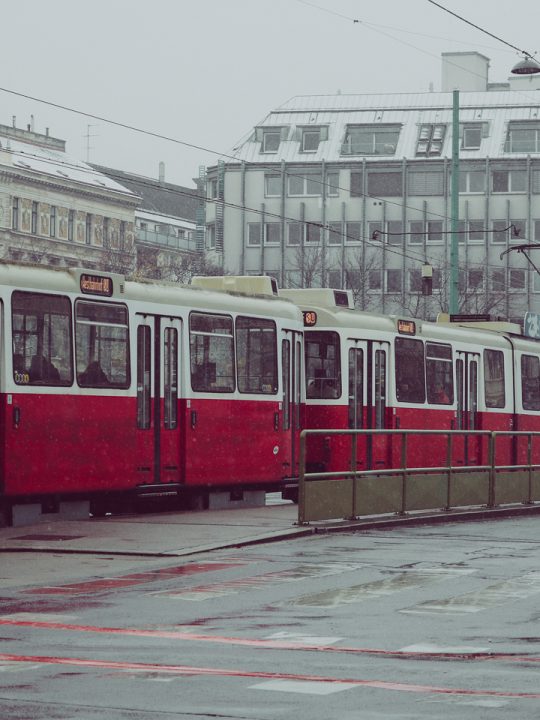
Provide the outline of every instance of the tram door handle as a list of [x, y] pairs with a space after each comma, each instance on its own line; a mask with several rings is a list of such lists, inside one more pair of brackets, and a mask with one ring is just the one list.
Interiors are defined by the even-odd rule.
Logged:
[[21, 415], [20, 408], [16, 406], [13, 409], [13, 425], [15, 429], [18, 429], [20, 425], [20, 417]]
[[191, 428], [194, 430], [197, 424], [197, 412], [193, 410], [191, 412]]
[[279, 425], [280, 417], [279, 412], [275, 412], [274, 415], [274, 430], [279, 430]]

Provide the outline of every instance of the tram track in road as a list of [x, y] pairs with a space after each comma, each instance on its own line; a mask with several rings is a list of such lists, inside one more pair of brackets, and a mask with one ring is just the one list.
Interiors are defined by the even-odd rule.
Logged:
[[502, 652], [497, 653], [476, 651], [466, 652], [395, 650], [376, 648], [366, 648], [345, 646], [321, 645], [284, 640], [277, 640], [261, 638], [246, 638], [168, 630], [92, 626], [86, 625], [0, 618], [0, 627], [15, 627], [70, 632], [99, 634], [104, 635], [146, 638], [233, 645], [259, 649], [312, 652], [335, 654], [373, 656], [406, 660], [462, 661], [503, 661], [540, 664], [540, 656], [520, 653]]

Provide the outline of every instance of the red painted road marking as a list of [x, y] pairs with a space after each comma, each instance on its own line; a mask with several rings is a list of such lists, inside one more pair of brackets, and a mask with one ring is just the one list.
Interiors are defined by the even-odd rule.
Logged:
[[346, 654], [372, 655], [410, 659], [418, 659], [484, 661], [503, 660], [536, 663], [540, 662], [540, 657], [514, 654], [510, 653], [489, 653], [481, 652], [463, 653], [387, 650], [372, 648], [356, 648], [343, 646], [339, 647], [324, 645], [310, 645], [302, 643], [280, 640], [249, 639], [175, 631], [157, 630], [147, 630], [132, 628], [103, 627], [73, 624], [11, 619], [0, 619], [0, 626], [12, 626], [64, 631], [87, 632], [103, 634], [198, 641], [221, 644], [226, 644], [271, 649], [313, 651]]
[[334, 684], [345, 684], [382, 689], [416, 693], [496, 697], [530, 699], [540, 699], [540, 693], [481, 690], [474, 690], [402, 683], [374, 680], [363, 680], [347, 678], [335, 678], [322, 676], [237, 670], [222, 668], [212, 668], [178, 665], [162, 665], [147, 663], [137, 663], [122, 661], [106, 661], [77, 658], [42, 656], [32, 656], [8, 654], [0, 654], [0, 662], [12, 662], [64, 665], [90, 668], [156, 672], [181, 675], [221, 676], [279, 680], [305, 681]]
[[110, 589], [137, 585], [154, 581], [160, 579], [168, 579], [180, 576], [226, 569], [243, 565], [244, 563], [237, 562], [233, 563], [202, 563], [154, 570], [142, 573], [136, 573], [114, 578], [103, 578], [58, 586], [35, 588], [23, 591], [29, 594], [80, 594], [105, 591]]

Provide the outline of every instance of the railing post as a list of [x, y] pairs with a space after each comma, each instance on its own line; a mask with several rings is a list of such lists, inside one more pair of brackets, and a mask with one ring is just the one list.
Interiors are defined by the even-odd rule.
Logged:
[[528, 432], [528, 451], [527, 455], [528, 467], [528, 497], [527, 504], [533, 504], [532, 495], [532, 433]]
[[490, 467], [489, 476], [488, 499], [487, 508], [493, 508], [495, 503], [495, 472], [496, 450], [496, 432], [491, 432], [489, 436], [489, 463]]
[[305, 494], [306, 496], [305, 487], [305, 472], [306, 450], [306, 432], [305, 430], [300, 433], [299, 473], [298, 502], [298, 524], [302, 525], [306, 524], [305, 519]]
[[402, 439], [401, 448], [401, 459], [402, 481], [402, 503], [400, 515], [406, 515], [407, 487], [407, 447], [408, 431], [405, 430], [400, 433]]
[[349, 519], [354, 520], [356, 517], [355, 511], [356, 503], [356, 484], [357, 462], [357, 431], [351, 431], [351, 463], [352, 487], [352, 497], [351, 499], [352, 503], [350, 515]]

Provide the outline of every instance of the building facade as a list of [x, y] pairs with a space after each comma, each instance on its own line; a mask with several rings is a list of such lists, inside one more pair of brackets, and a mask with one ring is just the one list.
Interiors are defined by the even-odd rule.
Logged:
[[140, 199], [131, 191], [85, 164], [66, 154], [64, 141], [45, 134], [36, 133], [30, 125], [25, 130], [15, 127], [15, 120], [12, 127], [0, 125], [0, 260], [8, 262], [25, 262], [61, 266], [81, 266], [131, 273], [135, 265], [135, 210]]
[[[514, 247], [526, 243], [540, 242], [540, 95], [536, 78], [494, 85], [488, 83], [489, 60], [476, 52], [443, 55], [443, 92], [415, 94], [307, 96], [294, 98], [271, 112], [242, 145], [233, 151], [234, 158], [207, 169], [206, 250], [226, 273], [273, 275], [282, 287], [331, 287], [352, 289], [358, 307], [386, 312], [407, 312], [428, 318], [448, 309], [448, 289], [450, 280], [452, 137], [453, 126], [459, 128], [459, 215], [458, 234], [459, 300], [461, 312], [484, 313], [521, 321], [526, 310], [540, 311], [540, 275]], [[433, 296], [422, 296], [422, 266], [433, 267]], [[454, 89], [459, 88], [459, 122], [454, 121]], [[540, 268], [540, 254], [530, 257]]]

